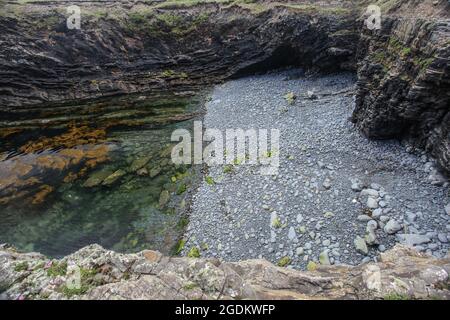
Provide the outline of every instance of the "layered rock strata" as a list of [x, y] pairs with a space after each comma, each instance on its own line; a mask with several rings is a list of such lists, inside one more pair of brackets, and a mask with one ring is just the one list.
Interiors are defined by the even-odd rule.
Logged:
[[[398, 245], [393, 249], [382, 254], [378, 263], [369, 263], [354, 267], [344, 265], [334, 266], [311, 266], [312, 271], [304, 272], [275, 266], [264, 260], [250, 260], [232, 263], [215, 259], [173, 258], [165, 257], [155, 251], [145, 251], [134, 254], [121, 254], [106, 250], [97, 245], [88, 246], [60, 260], [50, 260], [39, 253], [18, 253], [13, 248], [3, 245], [0, 251], [0, 289], [2, 298], [11, 299], [193, 299], [450, 299], [449, 288], [450, 258], [438, 259], [418, 253], [412, 249]], [[79, 282], [74, 278], [78, 271]]]

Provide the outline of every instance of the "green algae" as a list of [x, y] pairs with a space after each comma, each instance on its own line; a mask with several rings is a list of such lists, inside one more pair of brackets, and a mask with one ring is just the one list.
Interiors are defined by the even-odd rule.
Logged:
[[284, 257], [283, 257], [278, 261], [277, 265], [280, 267], [284, 267], [288, 266], [291, 263], [292, 259], [286, 256]]
[[200, 258], [200, 250], [196, 247], [192, 247], [188, 253], [187, 256], [190, 258]]

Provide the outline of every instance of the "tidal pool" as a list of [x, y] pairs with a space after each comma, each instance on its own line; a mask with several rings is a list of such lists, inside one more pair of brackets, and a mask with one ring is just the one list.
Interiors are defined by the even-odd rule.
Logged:
[[180, 97], [172, 94], [160, 94], [156, 96], [126, 96], [76, 105], [5, 109], [0, 113], [0, 243], [9, 243], [21, 250], [36, 251], [55, 257], [66, 255], [88, 244], [97, 243], [107, 248], [122, 252], [134, 252], [144, 249], [155, 249], [167, 254], [173, 253], [187, 223], [186, 213], [191, 190], [200, 174], [193, 167], [174, 165], [170, 160], [171, 149], [174, 144], [170, 139], [172, 131], [178, 128], [191, 129], [193, 120], [201, 116], [201, 95]]

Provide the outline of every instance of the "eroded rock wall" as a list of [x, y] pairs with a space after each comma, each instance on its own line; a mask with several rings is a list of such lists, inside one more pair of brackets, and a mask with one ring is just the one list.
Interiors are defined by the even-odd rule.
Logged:
[[[134, 254], [121, 254], [106, 250], [97, 245], [88, 246], [60, 260], [50, 260], [41, 254], [33, 253], [20, 253], [3, 244], [0, 248], [0, 297], [8, 299], [262, 299], [450, 299], [449, 284], [450, 258], [438, 259], [418, 253], [412, 249], [398, 245], [393, 249], [382, 254], [378, 263], [370, 263], [354, 267], [344, 265], [334, 266], [316, 266], [313, 271], [305, 272], [275, 266], [264, 260], [250, 260], [233, 263], [223, 262], [215, 259], [175, 258], [165, 257], [154, 251], [145, 251]], [[80, 285], [76, 287], [71, 286], [75, 268], [79, 268]]]
[[97, 97], [121, 93], [140, 92], [167, 88], [189, 90], [220, 81], [252, 65], [261, 63], [260, 68], [269, 69], [280, 65], [293, 64], [326, 71], [354, 68], [355, 43], [357, 39], [351, 2], [347, 1], [315, 6], [313, 1], [295, 1], [291, 4], [260, 1], [250, 4], [240, 1], [191, 5], [187, 4], [171, 5], [170, 1], [127, 4], [129, 2], [85, 2], [81, 4], [81, 30], [68, 30], [66, 26], [66, 3], [43, 2], [22, 4], [13, 1], [6, 4], [0, 17], [0, 103], [3, 107], [45, 103]]
[[66, 3], [44, 1], [25, 3], [3, 0], [0, 12], [0, 99], [3, 118], [10, 117], [22, 106], [94, 98], [117, 94], [171, 89], [189, 91], [220, 81], [230, 76], [287, 65], [296, 65], [322, 71], [357, 70], [359, 78], [353, 120], [361, 131], [370, 138], [380, 139], [406, 137], [435, 156], [444, 170], [450, 173], [450, 119], [449, 110], [450, 4], [445, 0], [412, 0], [376, 1], [382, 10], [382, 29], [372, 31], [364, 26], [362, 15], [370, 0], [316, 2], [307, 0], [295, 1], [231, 1], [198, 3], [165, 1], [139, 2], [106, 1], [100, 3], [82, 2], [82, 30], [68, 30], [66, 26]]
[[382, 15], [382, 30], [372, 30], [362, 27], [358, 48], [358, 80], [355, 110], [353, 114], [353, 120], [363, 133], [370, 138], [380, 139], [406, 137], [435, 156], [444, 170], [450, 173], [450, 3], [446, 1], [427, 1], [399, 1]]

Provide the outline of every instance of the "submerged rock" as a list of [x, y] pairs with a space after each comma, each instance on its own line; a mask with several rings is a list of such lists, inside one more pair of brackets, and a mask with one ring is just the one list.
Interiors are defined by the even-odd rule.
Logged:
[[112, 174], [107, 177], [103, 180], [102, 185], [109, 186], [113, 184], [126, 174], [126, 171], [119, 169]]
[[135, 172], [142, 168], [150, 161], [152, 157], [150, 156], [145, 157], [139, 158], [134, 160], [130, 166], [130, 170], [131, 172]]
[[169, 201], [170, 199], [170, 195], [168, 191], [167, 190], [163, 190], [160, 195], [159, 200], [159, 205], [161, 208], [165, 206]]
[[149, 173], [150, 178], [153, 178], [159, 175], [161, 171], [161, 167], [159, 166], [156, 167], [151, 169]]
[[89, 188], [99, 186], [106, 178], [110, 177], [113, 173], [113, 171], [109, 170], [103, 170], [92, 173], [89, 177], [83, 184], [84, 187], [88, 187]]

